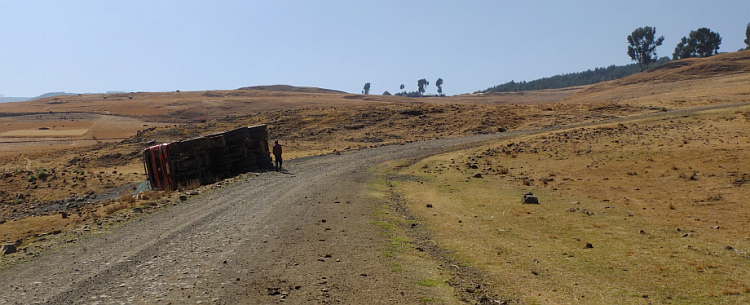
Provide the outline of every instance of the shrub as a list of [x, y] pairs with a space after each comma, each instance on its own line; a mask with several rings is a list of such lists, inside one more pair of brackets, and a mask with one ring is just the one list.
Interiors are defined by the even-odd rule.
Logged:
[[36, 175], [38, 179], [45, 180], [50, 175], [45, 169], [41, 169], [39, 170], [38, 170]]

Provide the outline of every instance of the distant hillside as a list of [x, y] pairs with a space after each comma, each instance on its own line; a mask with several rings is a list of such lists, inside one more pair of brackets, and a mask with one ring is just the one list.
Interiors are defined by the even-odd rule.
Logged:
[[[518, 82], [513, 81], [492, 87], [480, 92], [508, 92], [533, 90], [554, 89], [594, 84], [596, 83], [618, 79], [641, 72], [639, 67], [636, 63], [622, 66], [611, 65], [605, 68], [598, 68], [581, 72], [558, 75], [543, 78], [527, 82], [526, 81]], [[648, 68], [654, 68], [670, 61], [669, 57], [662, 57], [656, 62], [648, 66]]]
[[706, 105], [706, 103], [729, 103], [750, 101], [750, 50], [728, 53], [724, 53], [705, 58], [691, 58], [672, 61], [658, 67], [620, 79], [590, 85], [563, 100], [562, 103], [587, 103], [591, 102], [606, 103], [617, 103], [633, 105], [646, 105], [653, 107], [671, 109]]
[[0, 103], [15, 102], [26, 101], [31, 99], [33, 98], [27, 97], [0, 97]]
[[312, 87], [299, 87], [287, 85], [272, 85], [268, 86], [260, 86], [242, 87], [237, 90], [256, 90], [275, 91], [288, 92], [311, 93], [334, 93], [338, 94], [347, 92], [334, 90]]
[[[642, 84], [649, 84], [653, 85], [667, 83], [673, 83], [684, 81], [703, 80], [704, 83], [711, 78], [723, 76], [738, 75], [750, 73], [750, 50], [730, 53], [723, 53], [705, 58], [690, 58], [672, 61], [649, 70], [620, 79], [609, 82], [593, 85], [577, 93], [576, 96], [581, 96], [614, 89], [621, 89], [627, 86]], [[746, 90], [750, 89], [750, 84], [738, 81], [739, 85], [743, 86]]]
[[0, 97], [0, 103], [11, 102], [15, 102], [26, 101], [44, 98], [63, 95], [75, 95], [77, 94], [62, 92], [50, 92], [34, 97]]

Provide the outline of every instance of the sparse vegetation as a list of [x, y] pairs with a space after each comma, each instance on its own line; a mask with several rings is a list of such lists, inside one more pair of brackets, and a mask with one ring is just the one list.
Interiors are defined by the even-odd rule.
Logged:
[[[516, 294], [525, 302], [568, 303], [583, 298], [592, 303], [637, 303], [645, 297], [657, 303], [743, 303], [750, 300], [746, 290], [750, 282], [736, 279], [750, 277], [747, 253], [750, 242], [734, 238], [750, 234], [745, 224], [750, 208], [744, 203], [749, 191], [734, 184], [735, 173], [750, 172], [750, 165], [735, 162], [749, 157], [750, 137], [741, 131], [750, 128], [748, 121], [726, 120], [727, 116], [742, 116], [733, 110], [698, 113], [678, 120], [656, 119], [625, 124], [559, 131], [492, 144], [478, 149], [437, 156], [397, 170], [389, 174], [396, 177], [409, 175], [410, 179], [392, 180], [394, 189], [421, 223], [429, 228], [440, 248], [448, 249], [462, 261], [478, 266], [492, 278], [494, 293], [501, 295]], [[539, 197], [540, 205], [527, 206], [520, 203], [521, 195], [529, 190]], [[665, 277], [672, 283], [669, 287], [658, 285]], [[473, 178], [480, 172], [482, 179]]]
[[110, 215], [115, 213], [121, 210], [127, 209], [133, 207], [135, 203], [135, 201], [127, 200], [122, 200], [118, 201], [117, 201], [108, 205], [104, 206], [104, 211], [106, 215]]

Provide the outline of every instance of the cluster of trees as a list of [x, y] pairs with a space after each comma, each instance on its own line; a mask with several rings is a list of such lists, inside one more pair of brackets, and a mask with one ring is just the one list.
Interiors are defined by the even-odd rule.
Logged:
[[[718, 33], [714, 32], [707, 28], [703, 27], [696, 30], [691, 31], [688, 36], [684, 36], [676, 46], [672, 55], [673, 60], [695, 57], [710, 57], [718, 53], [722, 39]], [[662, 44], [664, 37], [662, 36], [656, 38], [656, 29], [648, 26], [635, 29], [627, 38], [629, 44], [628, 49], [628, 54], [632, 60], [638, 63], [642, 70], [657, 58], [655, 49]], [[746, 39], [744, 41], [747, 46], [745, 49], [750, 49], [750, 22], [746, 29]]]
[[[401, 83], [400, 88], [401, 92], [394, 94], [398, 96], [417, 97], [422, 97], [426, 91], [426, 87], [429, 85], [429, 81], [424, 78], [417, 81], [418, 91], [408, 92], [404, 90], [405, 85]], [[443, 78], [438, 78], [435, 83], [437, 90], [439, 96], [444, 96], [442, 92]], [[369, 94], [371, 85], [369, 82], [365, 84], [361, 94]], [[385, 91], [382, 95], [391, 95], [391, 92]]]
[[[599, 68], [582, 72], [559, 75], [543, 78], [528, 82], [516, 82], [512, 81], [489, 88], [480, 92], [506, 92], [562, 88], [566, 87], [593, 84], [599, 82], [617, 79], [655, 67], [670, 61], [668, 57], [659, 58], [655, 49], [663, 44], [664, 36], [656, 37], [656, 28], [647, 26], [635, 29], [627, 38], [628, 44], [627, 53], [636, 64], [617, 66], [613, 65], [606, 68]], [[721, 36], [707, 28], [699, 28], [681, 39], [675, 48], [672, 58], [674, 60], [692, 57], [707, 57], [717, 54], [721, 43]], [[750, 22], [746, 29], [745, 49], [750, 50]]]
[[[664, 36], [656, 37], [656, 28], [648, 26], [634, 29], [631, 35], [627, 35], [628, 47], [627, 53], [635, 63], [629, 65], [619, 66], [613, 65], [603, 68], [542, 78], [528, 82], [524, 81], [520, 82], [511, 81], [479, 92], [507, 92], [533, 90], [552, 89], [592, 84], [621, 78], [655, 67], [670, 61], [670, 57], [663, 57], [659, 58], [655, 49], [663, 44]], [[721, 43], [721, 36], [707, 28], [700, 28], [690, 32], [688, 36], [683, 37], [676, 47], [672, 56], [672, 60], [694, 57], [707, 57], [717, 54]], [[404, 90], [404, 84], [400, 85], [401, 92], [394, 94], [399, 96], [422, 97], [429, 82], [425, 79], [420, 79], [417, 84], [418, 91], [408, 92]], [[746, 29], [745, 49], [750, 51], [750, 22]], [[443, 79], [438, 78], [435, 84], [438, 88], [438, 95], [443, 97], [442, 90]], [[362, 94], [369, 94], [370, 83], [366, 83]], [[391, 95], [387, 90], [383, 95]]]
[[675, 48], [673, 55], [673, 59], [680, 59], [694, 57], [707, 57], [718, 54], [718, 50], [721, 43], [721, 38], [719, 34], [714, 32], [707, 28], [700, 28], [697, 30], [690, 32], [689, 36], [684, 36]]

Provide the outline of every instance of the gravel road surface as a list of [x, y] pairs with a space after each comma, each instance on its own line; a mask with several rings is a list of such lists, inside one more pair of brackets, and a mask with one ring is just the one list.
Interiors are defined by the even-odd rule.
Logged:
[[89, 238], [26, 263], [4, 270], [0, 274], [0, 304], [145, 304], [271, 304], [280, 302], [296, 304], [360, 303], [403, 304], [418, 303], [417, 297], [405, 290], [404, 279], [391, 271], [382, 255], [384, 244], [379, 228], [373, 224], [373, 206], [378, 202], [366, 195], [367, 181], [372, 177], [368, 169], [387, 160], [424, 157], [478, 143], [483, 140], [512, 135], [508, 134], [445, 139], [381, 147], [332, 155], [303, 158], [286, 162], [284, 171], [261, 173], [216, 190], [192, 197], [183, 203], [130, 222], [109, 232]]

